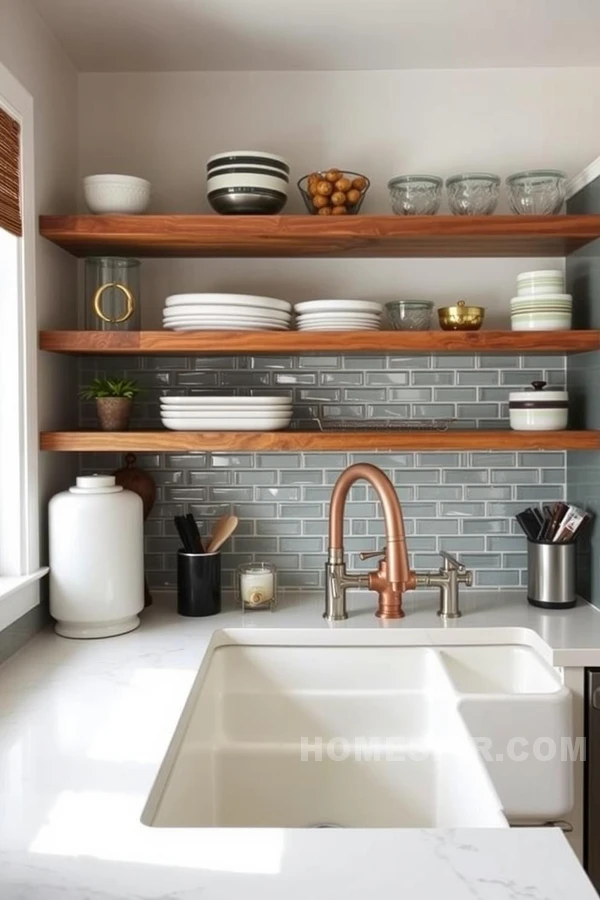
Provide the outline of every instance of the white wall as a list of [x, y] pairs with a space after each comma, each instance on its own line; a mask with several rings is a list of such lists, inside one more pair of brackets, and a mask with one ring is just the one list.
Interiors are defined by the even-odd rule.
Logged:
[[[204, 164], [210, 153], [239, 148], [272, 150], [287, 156], [295, 179], [316, 167], [335, 165], [366, 172], [374, 183], [362, 209], [368, 213], [389, 211], [386, 182], [393, 175], [410, 172], [428, 172], [445, 176], [465, 170], [493, 171], [503, 176], [527, 167], [559, 167], [573, 175], [598, 154], [600, 145], [600, 69], [560, 69], [346, 72], [87, 74], [80, 76], [80, 175], [111, 170], [148, 177], [154, 185], [154, 212], [206, 212]], [[279, 295], [293, 300], [321, 296], [354, 296], [386, 299], [411, 296], [428, 297], [440, 302], [466, 297], [490, 307], [490, 323], [506, 324], [516, 274], [529, 266], [531, 261], [513, 260], [309, 260], [204, 260], [146, 262], [143, 283], [144, 326], [158, 326], [161, 301], [167, 293], [188, 290], [237, 290]], [[305, 211], [293, 187], [286, 213]], [[532, 266], [556, 263], [539, 259]]]
[[[34, 102], [36, 208], [38, 213], [68, 213], [74, 209], [77, 183], [77, 75], [72, 65], [27, 0], [0, 0], [0, 60], [32, 95]], [[72, 257], [38, 236], [36, 250], [37, 311], [40, 328], [69, 328], [76, 324], [76, 265]], [[74, 360], [41, 353], [38, 364], [40, 428], [73, 424], [75, 414], [74, 407], [77, 400]], [[75, 459], [69, 454], [46, 454], [40, 454], [40, 500], [42, 512], [42, 549], [45, 545], [45, 509], [48, 497], [69, 482], [74, 471]]]

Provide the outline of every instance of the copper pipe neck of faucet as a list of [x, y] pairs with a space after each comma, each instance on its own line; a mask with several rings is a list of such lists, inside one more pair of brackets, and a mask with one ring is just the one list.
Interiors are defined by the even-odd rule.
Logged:
[[329, 521], [329, 547], [334, 550], [343, 550], [343, 527], [345, 503], [351, 486], [359, 479], [363, 479], [370, 483], [376, 492], [382, 505], [385, 523], [387, 549], [386, 553], [387, 567], [387, 576], [390, 583], [405, 588], [411, 582], [403, 519], [400, 503], [393, 485], [387, 476], [378, 467], [364, 463], [360, 463], [349, 467], [340, 475], [332, 492]]

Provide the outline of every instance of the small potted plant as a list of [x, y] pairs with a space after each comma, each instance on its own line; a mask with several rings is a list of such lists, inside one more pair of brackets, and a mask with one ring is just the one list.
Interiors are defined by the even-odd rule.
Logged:
[[136, 381], [124, 379], [114, 379], [96, 378], [87, 386], [83, 387], [80, 393], [80, 399], [95, 400], [100, 427], [103, 431], [123, 431], [128, 429], [133, 399], [141, 391]]

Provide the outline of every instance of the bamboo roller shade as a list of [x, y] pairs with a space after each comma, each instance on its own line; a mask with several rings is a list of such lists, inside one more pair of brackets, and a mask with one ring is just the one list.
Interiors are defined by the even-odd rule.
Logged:
[[4, 110], [0, 106], [0, 227], [18, 236], [22, 236], [22, 225], [20, 195], [20, 124], [16, 121]]

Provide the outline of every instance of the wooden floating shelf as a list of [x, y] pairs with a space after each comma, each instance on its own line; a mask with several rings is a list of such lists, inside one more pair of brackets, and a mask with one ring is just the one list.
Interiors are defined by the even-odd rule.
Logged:
[[306, 214], [284, 216], [153, 215], [131, 216], [40, 216], [40, 234], [76, 256], [103, 255], [124, 255], [145, 257], [563, 257], [600, 237], [600, 215], [516, 216], [426, 216], [362, 215], [325, 218]]
[[40, 349], [74, 355], [180, 355], [201, 354], [210, 355], [299, 353], [310, 352], [362, 353], [453, 354], [493, 354], [512, 355], [546, 353], [569, 354], [600, 350], [600, 330], [541, 332], [485, 331], [473, 332], [401, 332], [397, 331], [363, 332], [254, 332], [250, 331], [198, 332], [147, 331], [137, 332], [65, 331], [45, 331], [40, 333]]
[[120, 432], [80, 431], [45, 432], [41, 434], [40, 443], [41, 450], [82, 452], [91, 451], [105, 452], [146, 451], [162, 452], [201, 451], [320, 451], [475, 450], [600, 450], [600, 431], [517, 432], [510, 430], [451, 430], [446, 432], [402, 431], [308, 432], [296, 431], [264, 432], [178, 432], [162, 430], [158, 431]]

